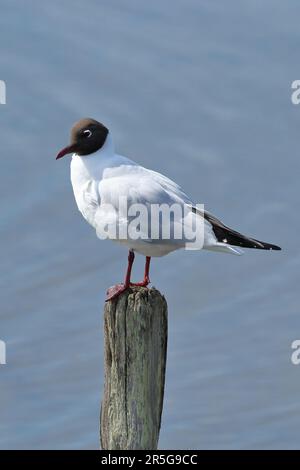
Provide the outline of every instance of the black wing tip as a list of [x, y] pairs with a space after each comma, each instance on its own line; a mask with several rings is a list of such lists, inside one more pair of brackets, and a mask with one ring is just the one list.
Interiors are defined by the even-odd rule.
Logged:
[[283, 250], [279, 246], [268, 243], [267, 243], [252, 239], [254, 243], [252, 247], [253, 248], [265, 250], [272, 251], [279, 251]]
[[255, 239], [250, 239], [253, 243], [251, 247], [249, 248], [262, 249], [260, 250], [275, 251], [281, 251], [281, 247], [280, 247], [277, 245], [272, 244]]
[[[281, 247], [252, 238], [245, 236], [238, 232], [226, 226], [220, 221], [208, 212], [204, 211], [203, 215], [206, 220], [211, 224], [213, 231], [219, 243], [220, 242], [226, 243], [229, 245], [236, 246], [244, 248], [248, 248], [264, 250], [273, 251], [281, 251]], [[193, 212], [197, 213], [197, 209], [193, 208]]]
[[271, 250], [269, 251], [274, 251], [272, 250], [277, 251], [281, 251], [282, 249], [282, 248], [276, 245], [271, 245], [271, 247], [267, 249]]

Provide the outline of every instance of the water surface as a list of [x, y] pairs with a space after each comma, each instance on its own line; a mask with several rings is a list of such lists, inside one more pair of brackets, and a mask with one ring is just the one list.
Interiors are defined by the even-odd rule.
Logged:
[[[0, 447], [4, 449], [97, 449], [99, 404], [103, 383], [102, 307], [106, 288], [122, 278], [127, 254], [120, 246], [97, 240], [92, 228], [85, 223], [76, 208], [69, 180], [69, 160], [55, 161], [56, 152], [67, 143], [69, 127], [78, 118], [91, 115], [110, 126], [118, 151], [178, 181], [192, 197], [239, 231], [284, 246], [282, 253], [248, 252], [243, 258], [213, 253], [179, 252], [153, 262], [151, 277], [154, 285], [165, 294], [169, 305], [169, 339], [167, 379], [160, 447], [182, 449], [299, 448], [300, 407], [299, 402], [300, 368], [290, 364], [291, 342], [300, 337], [299, 293], [299, 142], [300, 108], [291, 104], [291, 82], [299, 77], [299, 2], [273, 0], [219, 1], [179, 0], [143, 2], [137, 0], [24, 2], [2, 0], [0, 28], [1, 79], [7, 84], [7, 104], [0, 107], [1, 135], [1, 297], [0, 338], [7, 342], [7, 365], [0, 368]], [[135, 277], [140, 278], [143, 261], [140, 257], [135, 268]]]

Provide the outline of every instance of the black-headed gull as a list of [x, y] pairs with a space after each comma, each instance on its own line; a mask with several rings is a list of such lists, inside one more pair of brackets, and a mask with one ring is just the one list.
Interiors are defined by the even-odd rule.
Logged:
[[[111, 133], [104, 125], [94, 119], [84, 118], [73, 125], [71, 132], [71, 140], [70, 145], [61, 150], [56, 158], [61, 158], [65, 155], [72, 153], [71, 170], [71, 180], [77, 205], [84, 218], [95, 228], [98, 235], [103, 230], [103, 225], [108, 226], [116, 225], [120, 230], [124, 225], [128, 229], [129, 217], [119, 210], [120, 199], [124, 198], [129, 203], [128, 207], [135, 204], [141, 204], [147, 207], [164, 204], [168, 206], [175, 204], [190, 207], [192, 215], [181, 217], [180, 221], [181, 225], [188, 225], [193, 223], [192, 218], [201, 223], [200, 227], [203, 232], [202, 248], [209, 250], [239, 254], [243, 253], [237, 247], [252, 248], [266, 250], [281, 250], [278, 246], [256, 240], [231, 229], [207, 211], [199, 209], [176, 183], [159, 173], [142, 167], [130, 159], [115, 153]], [[187, 239], [163, 238], [160, 233], [156, 238], [149, 236], [137, 238], [128, 236], [127, 231], [127, 238], [118, 239], [114, 236], [107, 236], [124, 244], [129, 248], [128, 265], [124, 283], [111, 287], [107, 293], [107, 300], [114, 299], [131, 285], [137, 285], [147, 287], [150, 281], [149, 277], [150, 257], [163, 256], [173, 251], [186, 246]], [[143, 281], [137, 284], [130, 283], [131, 273], [135, 251], [146, 256], [145, 268]]]

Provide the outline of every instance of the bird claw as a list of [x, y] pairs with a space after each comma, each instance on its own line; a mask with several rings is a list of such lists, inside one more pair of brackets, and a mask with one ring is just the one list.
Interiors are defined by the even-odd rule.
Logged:
[[144, 287], [146, 288], [149, 284], [151, 279], [147, 278], [140, 282], [136, 283], [131, 283], [127, 286], [124, 284], [117, 284], [111, 287], [107, 290], [105, 302], [110, 301], [115, 299], [118, 297], [130, 287]]
[[129, 286], [125, 286], [124, 284], [116, 284], [108, 289], [106, 295], [106, 297], [105, 302], [110, 301], [115, 299], [120, 295], [127, 290]]
[[150, 279], [148, 278], [140, 282], [136, 283], [130, 283], [130, 286], [143, 287], [147, 287], [149, 285], [150, 281]]

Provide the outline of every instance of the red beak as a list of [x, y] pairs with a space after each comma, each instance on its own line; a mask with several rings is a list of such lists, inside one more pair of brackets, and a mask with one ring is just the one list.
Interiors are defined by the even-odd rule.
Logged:
[[59, 159], [68, 154], [71, 153], [75, 152], [75, 145], [71, 145], [69, 146], [68, 146], [62, 149], [58, 154], [56, 158], [56, 160]]

